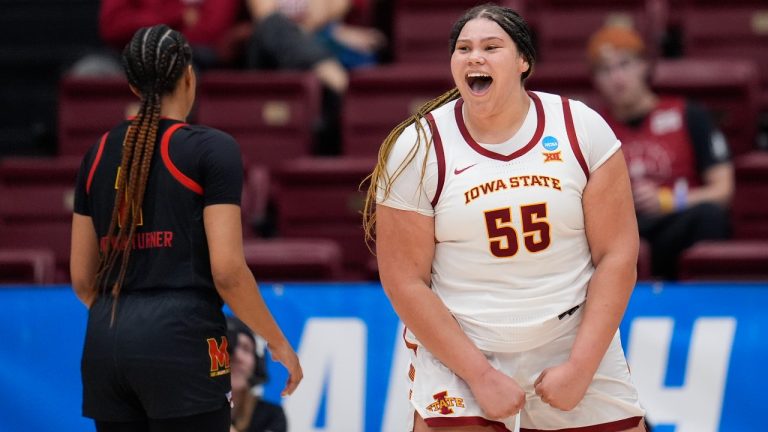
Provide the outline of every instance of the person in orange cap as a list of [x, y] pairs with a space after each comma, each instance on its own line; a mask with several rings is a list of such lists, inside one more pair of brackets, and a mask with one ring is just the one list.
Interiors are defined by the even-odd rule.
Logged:
[[702, 108], [682, 98], [654, 94], [650, 86], [650, 66], [645, 45], [639, 34], [629, 27], [613, 25], [604, 27], [593, 34], [589, 41], [587, 55], [592, 72], [593, 82], [606, 105], [601, 113], [621, 141], [630, 174], [640, 236], [650, 243], [652, 255], [652, 269], [654, 276], [666, 279], [676, 279], [678, 257], [684, 250], [700, 240], [726, 238], [729, 232], [728, 207], [734, 188], [733, 172], [727, 141]]

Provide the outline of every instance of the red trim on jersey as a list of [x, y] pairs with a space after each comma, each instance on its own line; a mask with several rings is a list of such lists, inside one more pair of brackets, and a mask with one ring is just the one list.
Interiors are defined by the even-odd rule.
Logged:
[[169, 146], [170, 140], [174, 132], [180, 128], [187, 125], [186, 123], [178, 123], [171, 126], [163, 135], [161, 143], [161, 155], [164, 164], [173, 177], [184, 186], [199, 195], [203, 195], [203, 188], [196, 182], [181, 172], [173, 163], [169, 155]]
[[533, 92], [527, 92], [533, 101], [535, 107], [537, 118], [537, 127], [531, 140], [524, 146], [511, 154], [507, 155], [500, 154], [486, 149], [479, 144], [473, 139], [468, 130], [464, 121], [462, 113], [463, 99], [459, 99], [455, 105], [454, 111], [457, 124], [464, 139], [471, 148], [483, 156], [494, 159], [504, 161], [510, 161], [525, 154], [533, 148], [540, 140], [543, 134], [545, 126], [545, 117], [542, 103], [539, 97]]
[[418, 345], [409, 342], [406, 338], [407, 327], [404, 327], [403, 334], [402, 336], [405, 344], [407, 348], [413, 350], [414, 354], [416, 354], [417, 353]]
[[594, 425], [571, 428], [559, 429], [555, 430], [547, 429], [548, 430], [538, 429], [520, 428], [520, 432], [616, 432], [623, 431], [630, 428], [638, 426], [642, 422], [643, 417], [638, 416], [611, 422]]
[[86, 187], [86, 193], [88, 194], [90, 193], [90, 189], [95, 172], [98, 165], [102, 156], [106, 140], [108, 136], [109, 132], [107, 132], [101, 138], [98, 150], [91, 167], [89, 173], [87, 180]]
[[588, 181], [590, 176], [589, 173], [589, 169], [580, 148], [574, 125], [572, 113], [570, 107], [569, 99], [561, 96], [564, 114], [565, 125], [571, 148]]
[[441, 417], [425, 418], [424, 421], [430, 427], [452, 427], [475, 426], [490, 426], [494, 431], [501, 432], [511, 432], [503, 423], [496, 421], [489, 420], [485, 418], [476, 416], [469, 417]]
[[438, 168], [438, 181], [435, 194], [431, 202], [433, 209], [437, 204], [443, 188], [445, 177], [446, 165], [443, 144], [434, 118], [431, 113], [427, 113], [426, 117], [432, 133]]

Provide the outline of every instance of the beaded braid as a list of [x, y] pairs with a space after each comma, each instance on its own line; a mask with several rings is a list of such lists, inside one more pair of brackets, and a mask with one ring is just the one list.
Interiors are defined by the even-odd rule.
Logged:
[[[362, 188], [366, 181], [369, 182], [362, 212], [365, 240], [370, 249], [375, 238], [376, 204], [377, 193], [381, 188], [384, 199], [388, 198], [393, 183], [409, 163], [413, 161], [427, 135], [423, 125], [423, 121], [427, 113], [460, 97], [458, 88], [453, 89], [424, 104], [412, 115], [394, 128], [383, 142], [379, 150], [377, 163], [372, 173], [364, 179], [360, 186]], [[453, 25], [449, 40], [449, 47], [452, 54], [461, 31], [469, 20], [481, 17], [494, 21], [512, 38], [520, 54], [529, 65], [529, 69], [522, 73], [521, 78], [523, 82], [532, 72], [536, 57], [530, 29], [521, 16], [512, 9], [488, 3], [468, 9]], [[394, 145], [404, 130], [411, 125], [415, 125], [417, 132], [417, 139], [407, 156], [391, 176], [386, 169], [387, 161]], [[427, 159], [425, 156], [422, 166], [422, 181], [425, 174]], [[427, 153], [433, 143], [431, 138], [425, 143]]]
[[185, 38], [179, 33], [164, 25], [139, 29], [123, 52], [123, 64], [129, 83], [139, 91], [141, 100], [140, 110], [128, 129], [123, 146], [120, 170], [106, 246], [101, 254], [97, 276], [96, 290], [103, 292], [115, 268], [116, 262], [120, 261], [119, 271], [110, 292], [114, 298], [111, 322], [115, 319], [117, 302], [128, 267], [136, 230], [140, 222], [140, 212], [145, 194], [159, 128], [161, 108], [161, 97], [174, 91], [184, 72], [191, 62], [191, 50]]

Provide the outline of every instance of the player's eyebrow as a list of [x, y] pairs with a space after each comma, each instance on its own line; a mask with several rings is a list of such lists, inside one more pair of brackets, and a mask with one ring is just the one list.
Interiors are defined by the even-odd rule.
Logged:
[[[480, 42], [485, 42], [489, 40], [494, 40], [503, 41], [503, 39], [499, 37], [495, 36], [490, 36], [481, 39]], [[470, 39], [459, 39], [458, 38], [457, 43], [469, 43], [473, 41]]]

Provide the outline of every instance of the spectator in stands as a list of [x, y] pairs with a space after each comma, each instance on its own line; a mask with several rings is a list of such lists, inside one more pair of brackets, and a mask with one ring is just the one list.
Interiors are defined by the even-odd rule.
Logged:
[[179, 30], [188, 40], [193, 50], [196, 66], [204, 69], [217, 66], [228, 65], [235, 61], [237, 51], [236, 46], [247, 38], [249, 30], [246, 25], [245, 34], [242, 27], [237, 25], [244, 10], [242, 0], [102, 0], [99, 19], [99, 27], [102, 38], [108, 45], [118, 51], [122, 50], [138, 28], [164, 23]]
[[702, 108], [682, 98], [655, 94], [649, 86], [650, 65], [642, 38], [632, 29], [622, 26], [608, 26], [596, 32], [589, 41], [587, 53], [593, 76], [593, 81], [605, 104], [602, 114], [621, 141], [631, 178], [640, 236], [650, 243], [652, 255], [652, 269], [654, 276], [670, 280], [676, 277], [678, 256], [687, 248], [701, 240], [726, 238], [729, 232], [728, 207], [734, 188], [734, 179], [727, 141]]
[[334, 154], [339, 152], [341, 139], [339, 122], [341, 99], [347, 88], [349, 79], [346, 68], [373, 64], [375, 60], [374, 52], [383, 45], [384, 36], [375, 29], [349, 26], [342, 22], [350, 7], [350, 0], [246, 0], [254, 25], [247, 49], [246, 60], [248, 68], [288, 70], [313, 70], [324, 87], [322, 117], [318, 130], [316, 154]]
[[266, 342], [259, 336], [253, 334], [238, 318], [228, 317], [227, 322], [230, 357], [232, 386], [232, 421], [231, 432], [285, 432], [287, 428], [287, 422], [285, 414], [281, 406], [269, 402], [262, 399], [264, 384], [268, 379], [265, 355], [265, 348]]

